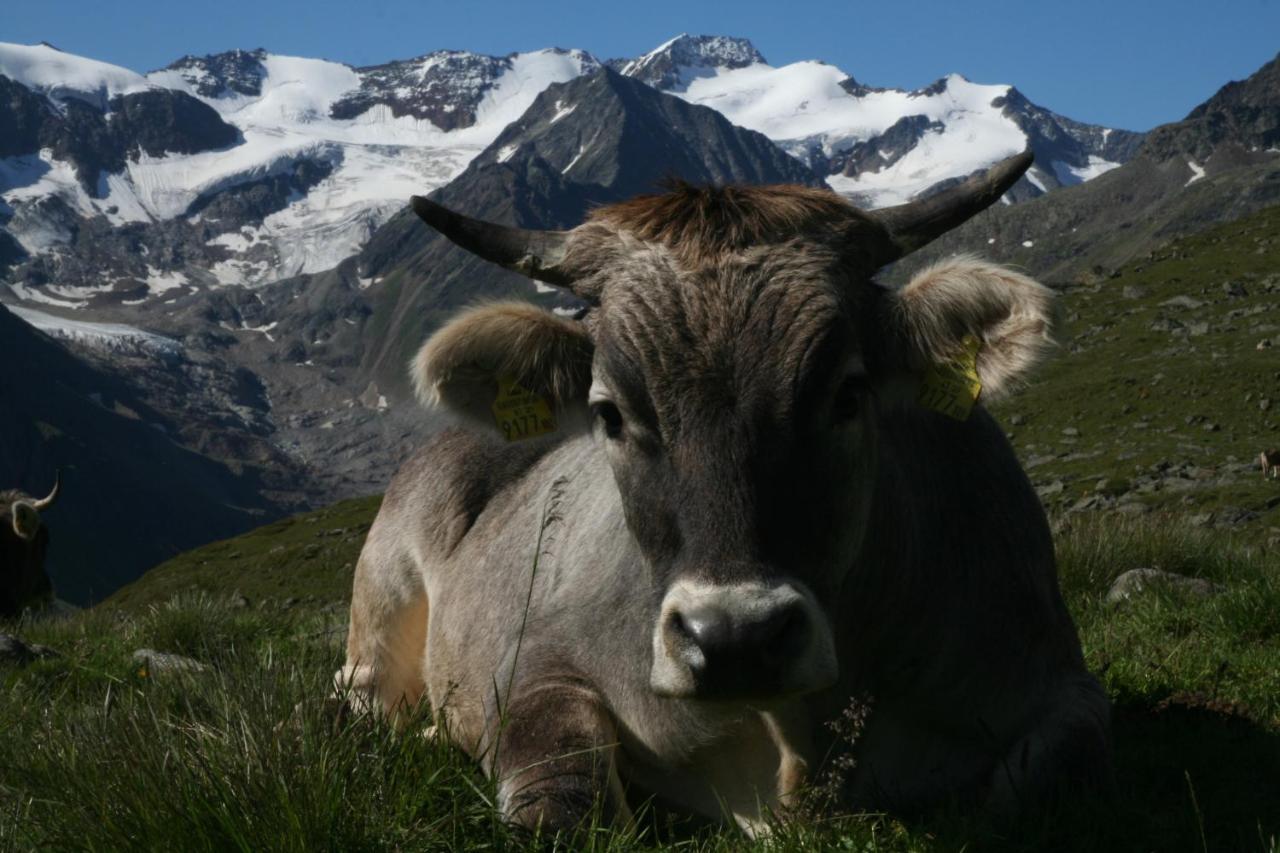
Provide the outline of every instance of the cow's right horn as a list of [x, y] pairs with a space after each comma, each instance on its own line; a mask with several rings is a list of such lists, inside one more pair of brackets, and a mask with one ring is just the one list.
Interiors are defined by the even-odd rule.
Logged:
[[42, 512], [52, 506], [57, 499], [60, 491], [60, 471], [55, 472], [55, 482], [50, 492], [45, 498], [32, 501], [31, 504], [38, 512]]
[[888, 258], [880, 261], [884, 265], [920, 248], [950, 230], [957, 227], [994, 203], [1017, 181], [1033, 162], [1033, 153], [1029, 150], [1008, 158], [958, 185], [926, 198], [869, 212], [870, 216], [888, 231], [892, 244]]
[[410, 204], [418, 216], [458, 246], [482, 258], [529, 277], [572, 290], [572, 277], [561, 265], [565, 257], [569, 231], [521, 229], [466, 217], [422, 196], [413, 196]]

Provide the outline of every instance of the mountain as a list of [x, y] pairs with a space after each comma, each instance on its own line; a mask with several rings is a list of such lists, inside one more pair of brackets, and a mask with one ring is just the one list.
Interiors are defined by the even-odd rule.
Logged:
[[997, 161], [1030, 147], [1036, 153], [1037, 165], [1010, 193], [1010, 200], [1028, 199], [1057, 188], [1082, 183], [1129, 159], [1143, 135], [1078, 123], [1031, 103], [1012, 86], [975, 84], [955, 73], [917, 91], [866, 86], [834, 66], [811, 60], [773, 68], [745, 39], [681, 35], [642, 57], [620, 66], [622, 72], [690, 101], [717, 109], [733, 123], [762, 132], [789, 153], [829, 179], [827, 183], [865, 208], [896, 204], [954, 183]]
[[995, 206], [903, 263], [898, 278], [938, 257], [961, 251], [974, 252], [1020, 266], [1052, 281], [1090, 281], [1106, 275], [1179, 236], [1194, 233], [1214, 224], [1228, 222], [1280, 202], [1280, 59], [1279, 55], [1245, 80], [1229, 83], [1180, 121], [1151, 129], [1131, 161], [1089, 182], [1017, 206]]
[[[237, 284], [258, 285], [333, 268], [356, 253], [400, 209], [407, 193], [428, 191], [449, 182], [548, 86], [594, 72], [603, 64], [582, 50], [551, 49], [498, 57], [446, 50], [358, 69], [324, 60], [282, 56], [259, 49], [183, 58], [146, 75], [42, 46], [0, 45], [0, 272], [17, 298], [77, 309], [170, 300], [196, 290]], [[608, 61], [609, 67], [664, 92], [718, 110], [736, 124], [759, 131], [863, 205], [889, 204], [945, 185], [1030, 144], [1043, 164], [1008, 196], [1017, 201], [1095, 176], [1128, 158], [1139, 135], [1079, 124], [1031, 104], [1010, 86], [977, 86], [955, 75], [919, 92], [866, 87], [835, 67], [808, 61], [773, 69], [748, 40], [684, 34], [635, 59]]]

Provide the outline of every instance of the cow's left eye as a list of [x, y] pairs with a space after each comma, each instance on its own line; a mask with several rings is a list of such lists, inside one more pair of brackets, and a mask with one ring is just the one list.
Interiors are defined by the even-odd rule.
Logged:
[[833, 420], [837, 423], [847, 422], [855, 418], [859, 413], [867, 388], [866, 376], [856, 375], [846, 377], [837, 390], [832, 407]]
[[621, 438], [623, 429], [623, 420], [621, 412], [616, 405], [608, 401], [601, 401], [594, 404], [594, 414], [602, 423], [607, 437], [615, 440]]

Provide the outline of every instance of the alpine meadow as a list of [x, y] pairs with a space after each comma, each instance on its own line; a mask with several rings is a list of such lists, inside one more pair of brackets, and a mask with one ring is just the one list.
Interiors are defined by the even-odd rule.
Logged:
[[[853, 74], [796, 47], [846, 13], [824, 3], [766, 34], [751, 3], [716, 24], [754, 37], [684, 34], [627, 56], [529, 43], [551, 12], [493, 8], [491, 25], [420, 27], [425, 10], [393, 9], [422, 48], [366, 64], [335, 57], [336, 9], [228, 16], [204, 34], [174, 5], [129, 37], [29, 10], [0, 33], [0, 850], [1280, 851], [1280, 55], [1184, 98], [1197, 106], [1147, 130], [1087, 122], [1074, 111], [1092, 98], [1104, 116], [1152, 57], [1182, 51], [1186, 20], [1150, 21], [1128, 67], [1103, 55], [1133, 22], [1125, 9], [1093, 46], [1067, 41], [1081, 21], [991, 21], [991, 34], [1021, 38], [926, 85], [893, 86], [870, 49]], [[1275, 10], [1231, 8], [1203, 31], [1204, 64], [1253, 49]], [[1118, 77], [1059, 113], [1044, 81], [1070, 67]], [[948, 18], [948, 62], [975, 24], [951, 13], [911, 30], [924, 69]], [[622, 19], [563, 20], [567, 38], [621, 45]], [[167, 66], [131, 69], [123, 51], [162, 31]], [[1005, 84], [970, 78], [992, 66], [1014, 69]], [[712, 13], [671, 11], [671, 33]]]

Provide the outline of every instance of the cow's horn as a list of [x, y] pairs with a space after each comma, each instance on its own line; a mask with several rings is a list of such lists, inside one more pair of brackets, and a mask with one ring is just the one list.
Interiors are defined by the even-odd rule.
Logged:
[[419, 217], [460, 247], [482, 258], [529, 277], [562, 287], [571, 287], [572, 277], [559, 266], [564, 259], [569, 231], [531, 230], [506, 226], [464, 216], [424, 197], [415, 196], [411, 198], [412, 208]]
[[55, 472], [55, 482], [50, 492], [45, 498], [37, 500], [31, 502], [33, 506], [38, 512], [42, 512], [50, 507], [54, 504], [58, 497], [60, 489], [60, 471]]
[[984, 173], [972, 177], [960, 184], [930, 197], [900, 205], [869, 212], [889, 233], [892, 239], [894, 254], [886, 263], [917, 250], [946, 232], [957, 227], [998, 200], [1033, 163], [1033, 153], [1028, 149], [993, 166]]

